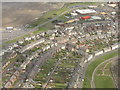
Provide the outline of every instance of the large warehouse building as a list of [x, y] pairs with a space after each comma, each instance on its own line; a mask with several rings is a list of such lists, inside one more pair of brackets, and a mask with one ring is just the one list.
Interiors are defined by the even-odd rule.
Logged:
[[92, 9], [81, 9], [83, 10], [77, 9], [76, 12], [83, 15], [88, 14], [98, 13], [94, 10]]

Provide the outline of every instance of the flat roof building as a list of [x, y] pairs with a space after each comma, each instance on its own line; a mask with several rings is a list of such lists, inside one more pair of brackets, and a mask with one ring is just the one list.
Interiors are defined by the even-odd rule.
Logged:
[[97, 13], [95, 10], [91, 9], [81, 9], [83, 10], [77, 9], [76, 12], [80, 14], [90, 14]]

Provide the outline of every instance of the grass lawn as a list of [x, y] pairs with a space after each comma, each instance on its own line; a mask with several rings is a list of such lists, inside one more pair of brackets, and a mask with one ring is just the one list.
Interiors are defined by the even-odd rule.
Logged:
[[96, 88], [115, 88], [114, 84], [111, 78], [112, 77], [104, 76], [95, 76], [95, 84]]
[[37, 20], [33, 22], [30, 24], [32, 27], [32, 28], [47, 21], [50, 19], [51, 19], [57, 16], [63, 12], [69, 9], [66, 7], [66, 4], [65, 6], [59, 9], [51, 11], [46, 13]]
[[33, 34], [37, 34], [41, 32], [47, 31], [48, 29], [43, 27], [39, 27], [39, 29], [38, 30], [33, 32]]
[[[101, 65], [101, 66], [98, 68], [98, 70], [102, 69], [104, 71], [104, 75], [103, 75], [103, 72], [102, 75], [101, 74], [99, 74], [100, 76], [97, 76], [98, 73], [98, 71], [97, 74], [95, 75], [95, 86], [96, 86], [96, 88], [115, 88], [114, 83], [113, 84], [112, 77], [111, 77], [110, 65], [111, 65], [111, 62], [109, 63], [109, 62], [107, 62]], [[102, 68], [102, 67], [105, 67], [105, 68]], [[107, 63], [108, 63], [108, 64]], [[106, 66], [106, 67], [105, 66]]]
[[[94, 70], [98, 65], [104, 61], [109, 59], [118, 55], [118, 51], [114, 51], [114, 52], [109, 53], [102, 56], [101, 56], [94, 61], [89, 65], [87, 71], [86, 69], [86, 74], [85, 75], [91, 80], [92, 79], [92, 75]], [[90, 87], [86, 87], [90, 85], [86, 85], [85, 89], [86, 88], [92, 88]], [[83, 83], [83, 88], [85, 85], [85, 80]]]
[[85, 77], [83, 86], [81, 87], [84, 88], [90, 88], [91, 86], [90, 81]]
[[92, 74], [94, 70], [98, 65], [104, 61], [109, 59], [113, 57], [118, 55], [118, 52], [116, 51], [111, 53], [110, 53], [102, 56], [98, 58], [88, 66], [88, 68], [86, 72], [86, 76], [88, 76], [91, 80], [92, 78]]
[[66, 84], [56, 83], [55, 86], [55, 88], [65, 88], [67, 85]]
[[74, 2], [72, 3], [67, 3], [68, 8], [69, 7], [71, 6], [82, 5], [97, 5], [99, 3], [93, 2]]

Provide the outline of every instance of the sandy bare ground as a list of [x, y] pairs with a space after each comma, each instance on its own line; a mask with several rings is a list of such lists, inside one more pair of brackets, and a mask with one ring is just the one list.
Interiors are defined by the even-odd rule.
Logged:
[[36, 18], [41, 16], [42, 13], [45, 12], [56, 9], [60, 8], [63, 4], [64, 3], [50, 3], [34, 2], [11, 2], [7, 3], [9, 2], [5, 2], [3, 3], [2, 4], [2, 27], [13, 26], [13, 27], [15, 26], [24, 25], [30, 22]]

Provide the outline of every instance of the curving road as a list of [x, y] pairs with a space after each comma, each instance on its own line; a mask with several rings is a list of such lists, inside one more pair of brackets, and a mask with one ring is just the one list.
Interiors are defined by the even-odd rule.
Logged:
[[117, 49], [115, 50], [113, 50], [109, 52], [107, 52], [101, 55], [94, 57], [93, 56], [93, 60], [92, 58], [88, 63], [83, 63], [81, 68], [81, 72], [80, 70], [81, 74], [78, 76], [80, 77], [78, 82], [76, 83], [78, 83], [77, 86], [78, 88], [82, 88], [83, 84], [83, 82], [85, 81], [81, 80], [85, 78], [85, 74], [87, 69], [90, 63], [91, 64], [94, 60], [95, 62], [96, 58], [98, 58], [102, 56], [113, 52], [119, 50]]
[[106, 60], [98, 65], [94, 70], [92, 75], [91, 86], [92, 88], [96, 88], [95, 85], [94, 80], [95, 74], [98, 69], [101, 65], [105, 63], [113, 60], [117, 60], [118, 58], [118, 56], [116, 56], [110, 59]]

